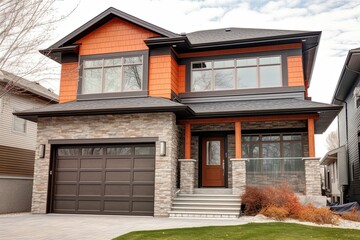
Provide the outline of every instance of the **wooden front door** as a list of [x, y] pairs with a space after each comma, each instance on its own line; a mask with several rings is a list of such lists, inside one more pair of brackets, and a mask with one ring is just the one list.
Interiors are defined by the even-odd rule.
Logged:
[[202, 187], [224, 187], [224, 157], [225, 159], [224, 150], [224, 137], [205, 137], [202, 141]]

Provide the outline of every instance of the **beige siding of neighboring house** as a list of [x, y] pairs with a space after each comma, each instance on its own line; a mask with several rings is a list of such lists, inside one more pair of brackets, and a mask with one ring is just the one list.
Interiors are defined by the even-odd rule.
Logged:
[[36, 138], [37, 126], [35, 122], [26, 121], [26, 132], [22, 133], [14, 131], [14, 116], [12, 113], [15, 111], [28, 110], [26, 109], [37, 108], [43, 106], [47, 103], [33, 96], [22, 93], [22, 95], [16, 96], [18, 95], [8, 94], [4, 96], [0, 99], [0, 145], [9, 147], [25, 149], [34, 151], [36, 146]]

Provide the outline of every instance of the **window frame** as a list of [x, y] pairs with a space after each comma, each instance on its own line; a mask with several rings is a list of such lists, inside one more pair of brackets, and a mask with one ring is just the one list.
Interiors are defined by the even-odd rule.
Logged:
[[[295, 142], [300, 142], [303, 155], [304, 155], [304, 144], [305, 146], [304, 137], [304, 133], [300, 132], [287, 132], [285, 133], [266, 133], [242, 134], [241, 148], [244, 149], [243, 144], [247, 143], [256, 144], [257, 144], [258, 148], [258, 160], [262, 161], [266, 160], [263, 155], [263, 149], [262, 147], [264, 143], [279, 143], [279, 150], [280, 156], [278, 157], [274, 157], [272, 158], [281, 158], [285, 160], [287, 157], [284, 156], [285, 151], [284, 148], [284, 143]], [[301, 140], [284, 140], [284, 136], [288, 136], [286, 135], [297, 135], [301, 136]], [[261, 139], [265, 136], [280, 136], [279, 140], [271, 140], [265, 141]], [[258, 140], [243, 141], [243, 136], [250, 137], [258, 137]], [[281, 171], [290, 171], [291, 173], [291, 170], [287, 170], [285, 165], [285, 161], [281, 161], [281, 166], [280, 164]], [[294, 156], [297, 157], [302, 158], [305, 156]], [[243, 158], [249, 158], [244, 156], [243, 156]], [[272, 157], [269, 157], [270, 160]]]
[[[204, 92], [225, 91], [234, 90], [255, 89], [283, 87], [285, 86], [283, 72], [284, 63], [282, 54], [272, 54], [270, 55], [256, 56], [236, 57], [232, 57], [220, 59], [203, 59], [190, 62], [190, 84], [189, 88], [191, 93]], [[261, 78], [260, 69], [265, 66], [279, 66], [280, 86], [269, 86], [261, 87]], [[238, 69], [255, 68], [256, 68], [256, 87], [246, 87], [238, 88]], [[227, 89], [215, 89], [216, 82], [215, 75], [215, 70], [226, 70], [229, 69], [233, 69], [233, 78], [232, 85], [235, 87]], [[193, 72], [200, 72], [203, 71], [211, 71], [211, 79], [210, 90], [206, 90], [194, 91], [193, 88]], [[265, 58], [270, 58], [273, 57], [278, 57], [281, 63], [260, 64], [260, 59]], [[238, 66], [237, 60], [246, 60], [249, 59], [256, 59], [256, 65]], [[234, 66], [230, 67], [221, 67], [215, 68], [215, 62], [220, 62], [223, 61], [233, 61]], [[192, 65], [203, 62], [211, 62], [211, 67], [203, 69], [194, 69]]]
[[[96, 99], [117, 98], [137, 96], [148, 96], [148, 87], [149, 51], [147, 50], [143, 50], [141, 51], [123, 52], [103, 54], [87, 55], [79, 57], [79, 78], [77, 92], [77, 99], [80, 100]], [[118, 58], [134, 57], [137, 56], [142, 56], [142, 75], [141, 90], [127, 91], [113, 92], [91, 93], [82, 93], [83, 87], [83, 81], [84, 67], [83, 65], [84, 61], [93, 60], [109, 59]], [[103, 72], [102, 70], [101, 82], [101, 86], [102, 90], [104, 89]], [[126, 64], [121, 63], [122, 74], [124, 76], [123, 69]], [[101, 70], [107, 68], [102, 64]], [[121, 78], [121, 89], [123, 82]]]
[[[13, 114], [13, 119], [12, 123], [13, 121], [12, 128], [12, 132], [17, 133], [15, 134], [19, 134], [26, 135], [27, 133], [27, 129], [28, 123], [27, 125], [27, 120], [20, 118], [14, 115]], [[17, 118], [18, 119], [24, 121], [24, 131], [20, 131], [15, 128]], [[18, 110], [14, 110], [14, 112], [16, 111]]]

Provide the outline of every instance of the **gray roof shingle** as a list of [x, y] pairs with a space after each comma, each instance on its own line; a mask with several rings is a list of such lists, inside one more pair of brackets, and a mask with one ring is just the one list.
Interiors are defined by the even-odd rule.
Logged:
[[201, 44], [221, 42], [225, 42], [229, 41], [258, 39], [265, 38], [274, 37], [287, 36], [301, 34], [312, 33], [309, 31], [299, 31], [287, 30], [265, 29], [241, 28], [224, 28], [220, 29], [216, 29], [199, 31], [193, 32], [186, 34], [187, 37], [191, 44]]

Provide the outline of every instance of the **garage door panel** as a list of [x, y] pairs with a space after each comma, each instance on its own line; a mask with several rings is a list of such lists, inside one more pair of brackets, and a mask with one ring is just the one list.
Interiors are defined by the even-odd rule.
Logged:
[[77, 186], [76, 184], [66, 184], [60, 183], [62, 184], [57, 184], [55, 191], [57, 196], [76, 196]]
[[152, 160], [154, 159], [148, 158], [135, 158], [134, 161], [134, 167], [135, 171], [137, 169], [154, 169], [155, 165], [154, 161]]
[[130, 203], [127, 199], [127, 201], [104, 201], [104, 211], [113, 212], [119, 212], [128, 213], [130, 208]]
[[106, 176], [105, 180], [108, 181], [115, 182], [122, 181], [126, 181], [130, 182], [131, 180], [131, 173], [128, 171], [108, 171], [107, 173], [106, 171]]
[[88, 181], [102, 181], [102, 177], [103, 173], [100, 171], [88, 171], [84, 172], [80, 172], [80, 176], [79, 180], [83, 182]]
[[75, 158], [71, 158], [67, 159], [58, 159], [57, 162], [57, 168], [60, 170], [64, 169], [64, 170], [68, 169], [66, 170], [72, 169], [76, 169], [78, 168], [77, 159]]
[[149, 171], [145, 172], [146, 171], [140, 171], [138, 172], [134, 172], [133, 175], [134, 175], [133, 180], [134, 182], [141, 181], [145, 181], [152, 182], [154, 181], [155, 173], [153, 171]]
[[80, 168], [85, 169], [102, 169], [102, 160], [103, 159], [99, 158], [90, 159], [85, 158], [80, 160]]
[[55, 210], [62, 211], [60, 210], [67, 211], [75, 211], [76, 203], [76, 201], [74, 200], [57, 200], [54, 205], [54, 210]]
[[154, 192], [154, 187], [153, 185], [145, 184], [147, 185], [143, 184], [145, 185], [133, 185], [133, 195], [134, 197], [139, 196], [152, 196]]
[[99, 184], [80, 184], [79, 187], [79, 196], [101, 196], [102, 194], [102, 186]]
[[153, 215], [154, 207], [155, 150], [154, 144], [123, 144], [115, 145], [107, 145], [71, 146], [58, 148], [55, 163], [52, 202], [51, 211], [58, 213], [76, 213], [142, 215]]
[[78, 179], [78, 172], [76, 171], [70, 172], [72, 171], [57, 171], [56, 174], [56, 181], [59, 182], [66, 182], [77, 181]]
[[114, 185], [116, 184], [108, 185], [109, 184], [105, 185], [105, 196], [122, 196], [129, 197], [130, 195], [130, 184], [124, 184], [122, 185], [118, 184]]
[[131, 169], [132, 158], [107, 158], [106, 161], [106, 168], [109, 169]]
[[101, 201], [99, 200], [79, 200], [78, 203], [78, 211], [85, 211], [100, 212], [101, 208]]
[[148, 213], [153, 211], [153, 204], [152, 202], [142, 201], [133, 201], [132, 204], [132, 211], [137, 212], [148, 212]]

